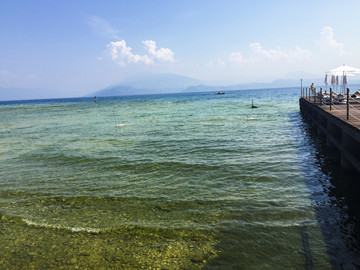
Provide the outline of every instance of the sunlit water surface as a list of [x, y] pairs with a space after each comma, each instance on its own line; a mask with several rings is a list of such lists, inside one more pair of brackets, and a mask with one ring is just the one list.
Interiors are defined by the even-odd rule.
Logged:
[[[344, 197], [337, 195], [336, 186], [331, 182], [341, 177], [324, 169], [325, 161], [300, 114], [298, 106], [299, 89], [235, 91], [220, 95], [208, 93], [101, 98], [96, 103], [89, 99], [57, 100], [5, 103], [0, 108], [0, 269], [86, 268], [125, 269], [304, 269], [355, 268], [358, 264], [357, 212], [352, 215]], [[258, 109], [250, 109], [252, 100]]]

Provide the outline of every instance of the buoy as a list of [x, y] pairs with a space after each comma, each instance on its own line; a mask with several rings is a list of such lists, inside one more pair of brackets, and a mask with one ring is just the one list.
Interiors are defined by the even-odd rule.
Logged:
[[253, 105], [253, 101], [252, 99], [252, 104], [251, 108], [258, 108], [258, 107]]

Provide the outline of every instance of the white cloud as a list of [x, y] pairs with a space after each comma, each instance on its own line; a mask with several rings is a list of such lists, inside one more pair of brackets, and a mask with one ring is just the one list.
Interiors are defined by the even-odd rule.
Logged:
[[131, 52], [132, 48], [127, 46], [125, 40], [120, 40], [122, 41], [116, 41], [110, 42], [107, 46], [111, 49], [110, 54], [113, 60], [117, 62], [117, 63], [121, 65], [125, 65], [129, 63], [139, 63], [141, 62], [147, 64], [151, 64], [153, 61], [146, 55], [142, 56], [138, 54], [134, 54]]
[[299, 48], [300, 47], [295, 47], [295, 49], [289, 50], [283, 50], [279, 48], [271, 49], [265, 49], [259, 42], [255, 42], [248, 45], [250, 49], [249, 57], [245, 57], [241, 52], [235, 52], [231, 53], [229, 57], [229, 61], [234, 64], [242, 64], [249, 63], [262, 62], [266, 60], [273, 62], [278, 61], [293, 62], [296, 60], [307, 59], [311, 56], [311, 52], [307, 50]]
[[252, 52], [252, 59], [258, 59], [256, 60], [266, 59], [274, 61], [279, 60], [284, 60], [288, 62], [293, 62], [294, 60], [305, 59], [310, 57], [311, 56], [311, 52], [304, 49], [298, 48], [300, 47], [295, 47], [295, 49], [291, 50], [281, 50], [280, 48], [272, 49], [268, 49], [268, 50], [263, 48], [260, 43], [256, 42], [254, 43], [249, 44], [249, 46]]
[[119, 35], [119, 31], [111, 26], [109, 22], [102, 18], [97, 16], [92, 16], [90, 17], [89, 18], [88, 23], [94, 32], [96, 34], [100, 36], [107, 37], [114, 39], [120, 39]]
[[207, 66], [210, 68], [215, 69], [213, 68], [218, 68], [225, 69], [227, 67], [227, 63], [223, 60], [221, 59], [217, 59], [216, 63], [212, 62], [214, 61], [209, 62]]
[[144, 44], [146, 49], [150, 55], [151, 58], [156, 59], [163, 61], [167, 61], [172, 62], [174, 61], [174, 54], [170, 49], [166, 48], [161, 48], [157, 50], [156, 42], [152, 40], [147, 40], [142, 42]]
[[227, 66], [226, 62], [221, 59], [217, 59], [217, 60], [219, 67], [224, 68], [228, 67]]
[[338, 54], [339, 55], [344, 55], [346, 52], [343, 47], [344, 47], [343, 43], [337, 42], [334, 38], [334, 33], [332, 28], [328, 26], [325, 26], [322, 30], [320, 36], [320, 40], [317, 41], [317, 44], [323, 52], [334, 52]]
[[230, 54], [229, 58], [231, 63], [236, 64], [240, 64], [245, 62], [245, 60], [242, 54], [243, 53], [238, 52], [234, 52]]
[[141, 55], [132, 53], [132, 48], [126, 45], [125, 39], [120, 41], [115, 41], [111, 42], [107, 45], [110, 49], [110, 54], [113, 60], [119, 64], [123, 66], [127, 64], [134, 63], [154, 64], [156, 60], [170, 62], [174, 61], [174, 53], [170, 49], [166, 48], [161, 48], [157, 50], [156, 42], [151, 40], [142, 41], [148, 54]]

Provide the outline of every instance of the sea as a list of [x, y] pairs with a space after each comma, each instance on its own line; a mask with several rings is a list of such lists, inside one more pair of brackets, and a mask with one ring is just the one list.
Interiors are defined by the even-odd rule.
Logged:
[[340, 171], [338, 161], [332, 159], [324, 141], [316, 136], [311, 128], [303, 119], [299, 110], [300, 87], [292, 88], [228, 91], [221, 95], [211, 92], [112, 97], [84, 98], [0, 102], [0, 269], [356, 269], [360, 268], [360, 204], [358, 179]]

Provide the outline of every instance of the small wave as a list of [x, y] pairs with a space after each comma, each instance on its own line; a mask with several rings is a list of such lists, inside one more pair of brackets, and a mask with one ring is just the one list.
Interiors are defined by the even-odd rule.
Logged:
[[58, 224], [50, 224], [46, 222], [36, 222], [26, 219], [22, 219], [24, 223], [30, 226], [46, 228], [54, 229], [58, 229], [67, 230], [73, 232], [82, 232], [95, 233], [99, 233], [105, 231], [104, 229], [95, 228], [79, 227], [71, 227], [65, 226]]
[[126, 125], [123, 123], [118, 123], [116, 120], [115, 126], [118, 127], [122, 127]]

